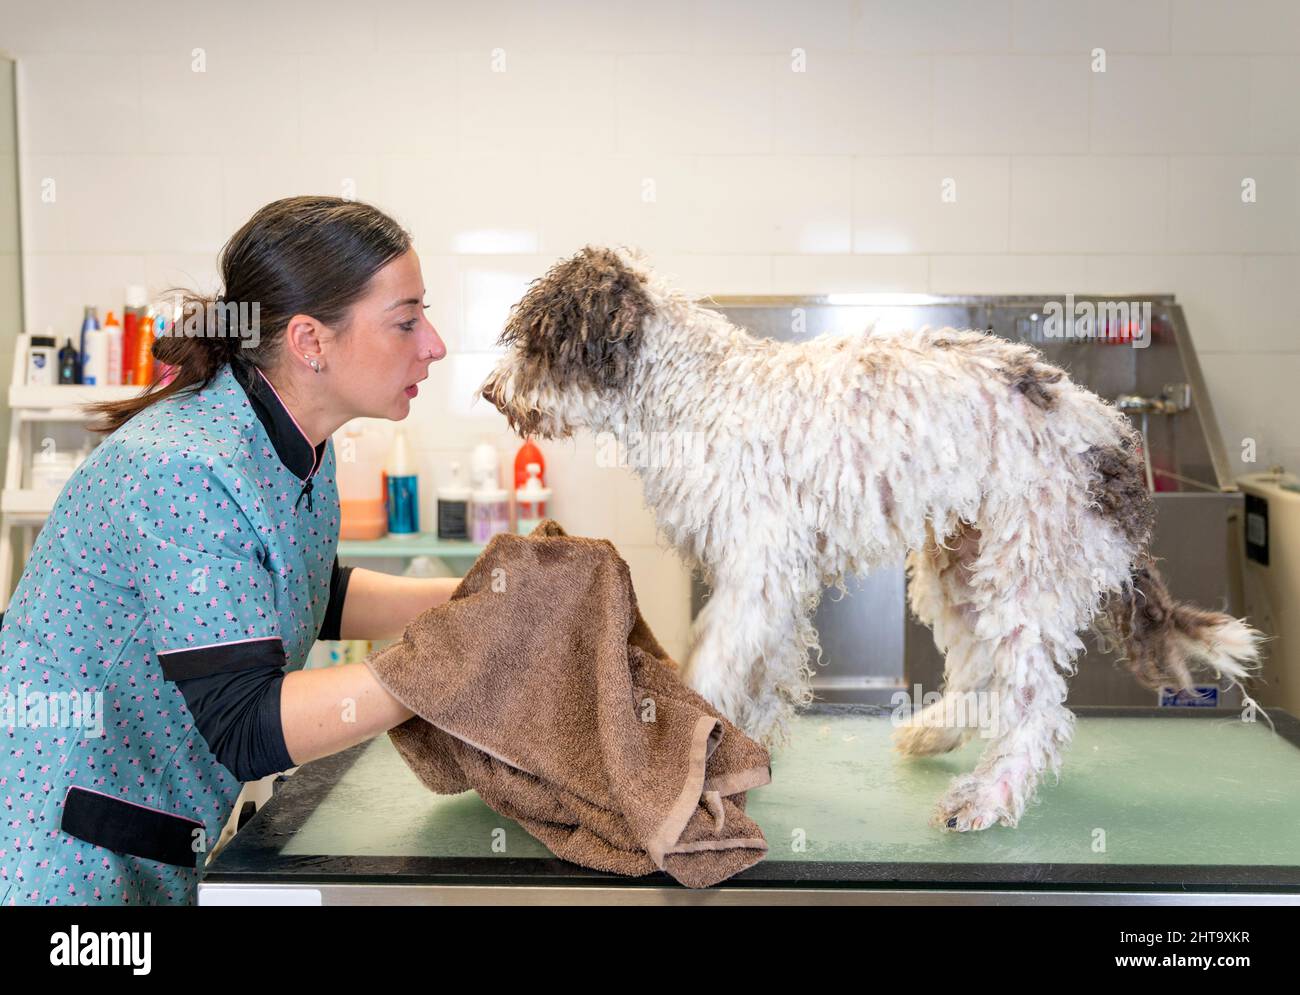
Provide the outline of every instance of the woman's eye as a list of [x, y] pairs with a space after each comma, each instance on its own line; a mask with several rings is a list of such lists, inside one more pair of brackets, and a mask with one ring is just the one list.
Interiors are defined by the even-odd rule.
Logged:
[[[413, 331], [415, 326], [418, 322], [419, 318], [413, 318], [406, 322], [399, 323], [399, 327], [405, 332], [409, 332]], [[427, 310], [430, 306], [426, 304], [422, 306], [422, 310]]]

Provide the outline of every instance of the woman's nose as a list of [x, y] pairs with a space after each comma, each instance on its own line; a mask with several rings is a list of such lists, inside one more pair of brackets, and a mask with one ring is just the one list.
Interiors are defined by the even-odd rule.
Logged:
[[429, 340], [426, 344], [425, 354], [429, 357], [430, 361], [437, 361], [441, 359], [446, 355], [447, 351], [445, 344], [434, 327], [430, 323], [429, 328]]

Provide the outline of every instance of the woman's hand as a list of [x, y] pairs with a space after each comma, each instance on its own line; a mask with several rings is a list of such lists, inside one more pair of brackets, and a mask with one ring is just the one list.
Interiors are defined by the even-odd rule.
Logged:
[[[404, 722], [414, 714], [388, 692], [363, 662], [338, 666], [292, 671], [286, 675], [281, 690], [280, 711], [286, 747], [296, 766], [341, 751]], [[347, 584], [340, 628], [341, 638], [381, 640], [400, 637], [412, 619], [427, 609], [446, 603], [462, 578], [413, 578], [354, 568]]]

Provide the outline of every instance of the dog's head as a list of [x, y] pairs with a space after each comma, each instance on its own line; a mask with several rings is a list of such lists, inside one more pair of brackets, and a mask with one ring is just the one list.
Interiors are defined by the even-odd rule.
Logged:
[[594, 416], [610, 407], [627, 385], [642, 346], [645, 321], [656, 310], [647, 283], [648, 274], [637, 258], [628, 251], [588, 246], [557, 264], [530, 285], [524, 296], [512, 309], [498, 343], [508, 347], [508, 352], [481, 387], [481, 395], [505, 415], [512, 429], [520, 435], [544, 438], [566, 437], [579, 428], [590, 427]]

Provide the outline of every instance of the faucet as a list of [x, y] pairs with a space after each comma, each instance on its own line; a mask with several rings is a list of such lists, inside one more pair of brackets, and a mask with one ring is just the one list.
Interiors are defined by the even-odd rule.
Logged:
[[1152, 413], [1173, 414], [1189, 410], [1191, 406], [1190, 384], [1186, 383], [1170, 383], [1163, 385], [1160, 397], [1153, 397], [1130, 394], [1119, 395], [1115, 400], [1116, 406], [1123, 412], [1146, 414]]
[[1114, 402], [1119, 409], [1126, 413], [1140, 415], [1140, 428], [1143, 441], [1142, 450], [1147, 487], [1153, 494], [1155, 490], [1154, 476], [1149, 451], [1148, 419], [1151, 413], [1171, 415], [1189, 410], [1191, 406], [1191, 392], [1189, 383], [1168, 383], [1163, 386], [1160, 397], [1152, 397], [1132, 394], [1118, 395]]

